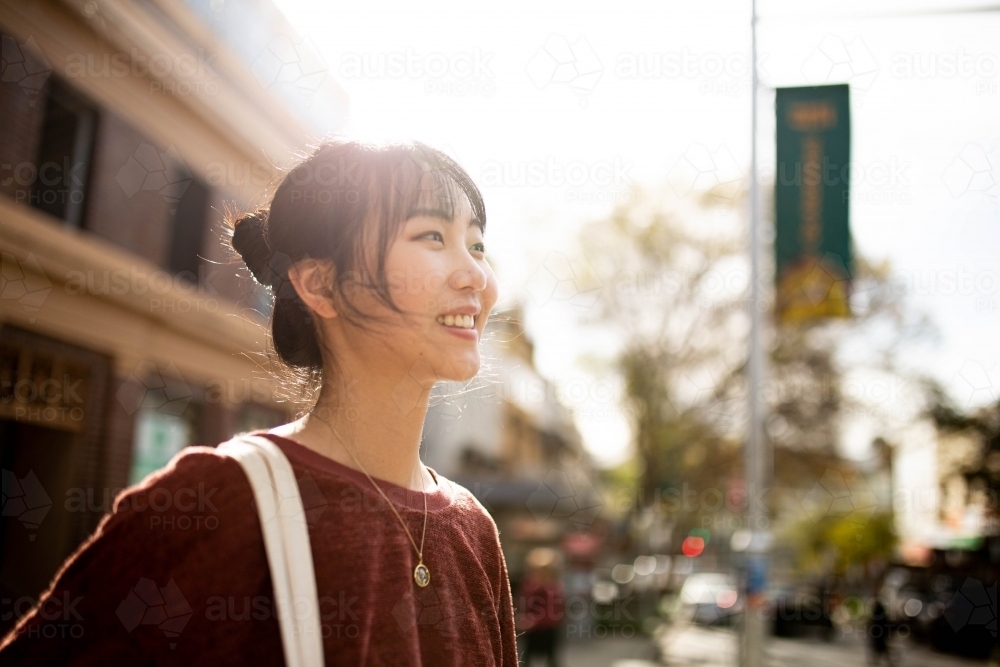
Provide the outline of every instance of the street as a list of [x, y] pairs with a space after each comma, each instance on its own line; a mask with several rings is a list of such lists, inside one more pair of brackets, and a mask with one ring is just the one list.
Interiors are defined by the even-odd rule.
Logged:
[[[562, 647], [560, 666], [565, 667], [654, 667], [661, 664], [676, 667], [736, 667], [738, 663], [736, 648], [737, 635], [731, 630], [690, 626], [665, 633], [658, 641], [644, 637], [579, 639], [569, 641]], [[855, 667], [868, 664], [865, 648], [858, 636], [842, 636], [837, 640], [829, 643], [816, 639], [789, 639], [768, 637], [767, 652], [767, 667]], [[904, 641], [900, 643], [896, 667], [983, 667], [988, 663], [937, 653], [925, 647]], [[534, 664], [543, 664], [539, 658]]]
[[[766, 664], [770, 667], [841, 667], [867, 664], [866, 648], [859, 635], [842, 635], [832, 643], [816, 639], [790, 639], [769, 637], [766, 646]], [[700, 667], [733, 666], [738, 665], [736, 635], [732, 630], [716, 629], [690, 626], [683, 629], [667, 632], [660, 641], [665, 664], [679, 667], [696, 665]], [[937, 653], [926, 647], [901, 640], [896, 665], [908, 667], [968, 667], [985, 663]]]

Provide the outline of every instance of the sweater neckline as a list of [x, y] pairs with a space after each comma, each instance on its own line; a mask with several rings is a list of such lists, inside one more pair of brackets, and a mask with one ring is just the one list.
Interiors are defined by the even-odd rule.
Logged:
[[[380, 494], [372, 487], [372, 483], [362, 471], [354, 469], [321, 454], [288, 437], [274, 434], [263, 428], [249, 433], [253, 435], [266, 437], [280, 447], [287, 457], [319, 472], [330, 474], [346, 479], [365, 490], [381, 498]], [[424, 507], [424, 497], [426, 496], [427, 508], [428, 512], [443, 509], [451, 504], [452, 498], [447, 480], [439, 475], [436, 471], [427, 467], [437, 483], [435, 490], [427, 493], [413, 490], [377, 477], [371, 477], [394, 504], [421, 511]]]

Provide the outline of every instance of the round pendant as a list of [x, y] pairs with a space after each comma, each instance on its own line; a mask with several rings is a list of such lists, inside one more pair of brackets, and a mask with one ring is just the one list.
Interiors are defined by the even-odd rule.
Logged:
[[414, 579], [417, 585], [421, 587], [426, 587], [430, 581], [430, 575], [429, 570], [423, 563], [419, 563], [414, 570]]

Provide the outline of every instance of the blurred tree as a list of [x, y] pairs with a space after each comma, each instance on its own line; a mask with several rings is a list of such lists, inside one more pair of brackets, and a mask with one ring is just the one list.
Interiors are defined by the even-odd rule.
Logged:
[[[739, 197], [717, 197], [710, 191], [699, 198], [677, 197], [668, 189], [657, 192], [637, 190], [631, 201], [584, 228], [579, 241], [596, 279], [602, 286], [589, 319], [594, 326], [613, 329], [622, 344], [615, 365], [626, 381], [626, 397], [632, 409], [637, 451], [642, 460], [640, 497], [647, 502], [685, 485], [696, 491], [715, 489], [727, 493], [740, 475], [747, 392], [744, 376], [749, 320], [746, 307], [750, 273]], [[798, 489], [811, 487], [826, 471], [842, 466], [836, 447], [841, 418], [849, 409], [863, 409], [864, 396], [842, 394], [845, 364], [837, 352], [852, 340], [865, 339], [864, 350], [851, 359], [874, 372], [897, 373], [894, 355], [900, 341], [927, 326], [904, 307], [901, 290], [891, 288], [888, 265], [873, 265], [859, 258], [853, 283], [853, 319], [777, 327], [764, 342], [771, 351], [771, 375], [765, 388], [771, 416], [767, 429], [775, 448], [775, 486]]]
[[[645, 505], [685, 484], [698, 491], [719, 485], [727, 474], [737, 474], [739, 465], [738, 406], [733, 410], [739, 391], [743, 351], [740, 344], [747, 330], [742, 300], [747, 274], [740, 229], [720, 216], [697, 228], [683, 224], [681, 216], [647, 193], [637, 192], [633, 203], [617, 208], [609, 218], [586, 226], [580, 242], [602, 290], [589, 319], [592, 325], [613, 328], [623, 344], [615, 365], [624, 378], [642, 464], [639, 490]], [[698, 207], [704, 217], [714, 210], [727, 208], [709, 205]]]
[[884, 563], [892, 557], [898, 541], [891, 513], [876, 513], [864, 522], [836, 516], [808, 517], [795, 524], [789, 535], [790, 540], [797, 544], [798, 564], [803, 573], [816, 574], [830, 573], [843, 577], [851, 567], [860, 566], [866, 570], [880, 562]]

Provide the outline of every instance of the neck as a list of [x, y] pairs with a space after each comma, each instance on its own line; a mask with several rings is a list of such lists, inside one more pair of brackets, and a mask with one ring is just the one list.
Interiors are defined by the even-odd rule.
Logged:
[[349, 367], [324, 371], [325, 381], [315, 408], [300, 420], [274, 430], [276, 434], [293, 436], [304, 445], [351, 468], [360, 469], [375, 478], [382, 479], [413, 490], [433, 490], [435, 481], [422, 465], [419, 458], [419, 449], [430, 390], [405, 373], [374, 373], [369, 364], [364, 373]]

